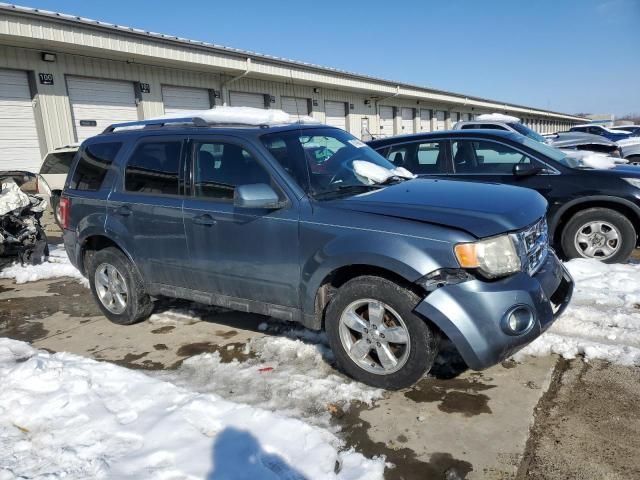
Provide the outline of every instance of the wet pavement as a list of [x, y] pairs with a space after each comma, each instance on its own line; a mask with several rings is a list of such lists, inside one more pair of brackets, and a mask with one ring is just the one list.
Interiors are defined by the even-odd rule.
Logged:
[[[348, 445], [369, 456], [383, 455], [396, 466], [388, 470], [386, 478], [407, 480], [431, 478], [515, 478], [524, 451], [535, 407], [548, 385], [556, 360], [549, 357], [530, 361], [524, 364], [503, 364], [483, 372], [465, 372], [451, 379], [427, 377], [410, 389], [398, 392], [388, 392], [371, 406], [354, 404], [346, 411], [339, 409], [332, 411], [333, 422]], [[218, 352], [223, 362], [247, 360], [253, 354], [244, 347], [252, 339], [275, 334], [258, 327], [267, 319], [261, 316], [203, 307], [197, 311], [200, 319], [177, 315], [163, 315], [132, 326], [116, 326], [101, 315], [87, 289], [74, 280], [56, 279], [16, 285], [10, 280], [0, 280], [0, 335], [28, 342], [51, 351], [67, 351], [128, 367], [153, 371], [178, 368], [186, 358], [205, 353]], [[155, 311], [185, 310], [194, 306], [186, 302], [161, 302]]]

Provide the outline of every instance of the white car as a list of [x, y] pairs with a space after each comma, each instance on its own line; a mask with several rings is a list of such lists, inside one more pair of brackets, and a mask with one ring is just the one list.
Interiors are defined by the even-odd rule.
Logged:
[[543, 136], [524, 125], [519, 118], [497, 113], [483, 114], [477, 116], [474, 120], [457, 122], [453, 127], [454, 130], [467, 129], [486, 129], [503, 130], [515, 132], [542, 143], [546, 143], [545, 139]]
[[54, 214], [55, 221], [60, 225], [60, 220], [58, 212], [58, 206], [60, 195], [62, 191], [72, 162], [75, 155], [79, 147], [78, 143], [58, 148], [48, 153], [44, 159], [39, 172], [41, 176], [45, 180], [51, 191], [50, 203]]

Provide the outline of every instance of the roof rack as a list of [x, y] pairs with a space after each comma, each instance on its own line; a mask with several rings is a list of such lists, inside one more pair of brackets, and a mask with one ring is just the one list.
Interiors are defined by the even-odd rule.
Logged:
[[183, 117], [181, 118], [172, 118], [149, 120], [143, 120], [131, 122], [117, 123], [109, 126], [101, 133], [111, 133], [118, 129], [135, 129], [158, 128], [170, 125], [189, 125], [199, 127], [206, 127], [210, 124], [200, 117]]

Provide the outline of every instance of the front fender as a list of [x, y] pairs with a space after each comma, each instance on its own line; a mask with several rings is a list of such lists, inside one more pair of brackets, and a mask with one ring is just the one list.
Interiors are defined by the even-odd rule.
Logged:
[[303, 311], [307, 316], [315, 312], [315, 297], [318, 290], [332, 273], [343, 267], [356, 265], [375, 267], [389, 271], [412, 283], [431, 271], [444, 267], [457, 267], [453, 254], [453, 249], [449, 242], [430, 240], [419, 240], [409, 237], [367, 232], [355, 232], [351, 234], [338, 236], [307, 256], [302, 268], [301, 276], [302, 280], [301, 290]]

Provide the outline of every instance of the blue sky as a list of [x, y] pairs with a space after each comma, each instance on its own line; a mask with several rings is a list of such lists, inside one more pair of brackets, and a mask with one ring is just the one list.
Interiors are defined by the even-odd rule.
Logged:
[[380, 1], [376, 0], [254, 1], [155, 0], [150, 1], [23, 0], [18, 4], [88, 17], [109, 22], [343, 69], [355, 72], [447, 90], [571, 113], [581, 112], [626, 114], [640, 111], [640, 0], [546, 0], [528, 1], [500, 0]]

